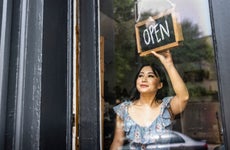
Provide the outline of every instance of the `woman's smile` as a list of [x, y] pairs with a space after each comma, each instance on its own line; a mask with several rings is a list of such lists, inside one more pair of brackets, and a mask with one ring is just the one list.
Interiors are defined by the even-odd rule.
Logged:
[[150, 86], [146, 84], [140, 84], [140, 87], [143, 88], [148, 88]]

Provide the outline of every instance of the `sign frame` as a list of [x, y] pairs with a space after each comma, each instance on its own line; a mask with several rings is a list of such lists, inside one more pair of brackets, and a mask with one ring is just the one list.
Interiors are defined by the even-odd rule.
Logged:
[[161, 13], [157, 15], [150, 17], [154, 20], [156, 20], [164, 17], [168, 15], [171, 15], [172, 19], [172, 26], [174, 31], [174, 35], [175, 41], [158, 47], [146, 50], [143, 50], [142, 46], [141, 45], [140, 28], [141, 27], [150, 21], [147, 19], [143, 21], [139, 22], [135, 24], [136, 41], [137, 47], [137, 52], [138, 52], [140, 56], [145, 56], [151, 53], [151, 51], [157, 51], [155, 52], [161, 51], [172, 48], [176, 47], [180, 45], [181, 45], [182, 41], [184, 40], [182, 30], [181, 25], [178, 20], [176, 12], [173, 10], [168, 10], [167, 12], [163, 13]]

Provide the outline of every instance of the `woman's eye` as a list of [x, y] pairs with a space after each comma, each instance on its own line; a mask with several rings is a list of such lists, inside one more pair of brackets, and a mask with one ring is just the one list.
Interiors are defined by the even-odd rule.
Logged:
[[148, 77], [152, 78], [156, 77], [153, 75], [148, 75]]
[[138, 75], [139, 78], [144, 76], [141, 74]]

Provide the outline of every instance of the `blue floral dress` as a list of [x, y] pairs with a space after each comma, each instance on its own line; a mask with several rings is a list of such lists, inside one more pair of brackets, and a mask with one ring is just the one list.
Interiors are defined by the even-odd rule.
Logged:
[[134, 102], [130, 101], [126, 101], [118, 105], [113, 108], [117, 115], [123, 120], [124, 124], [124, 130], [126, 138], [131, 144], [129, 144], [129, 149], [135, 149], [137, 150], [148, 149], [148, 144], [154, 143], [156, 139], [154, 138], [156, 134], [160, 134], [165, 131], [171, 129], [172, 129], [172, 122], [170, 113], [168, 109], [170, 107], [169, 102], [171, 101], [172, 97], [166, 97], [162, 99], [162, 103], [160, 113], [158, 117], [152, 122], [150, 126], [146, 127], [141, 126], [136, 123], [129, 115], [128, 110], [129, 106]]

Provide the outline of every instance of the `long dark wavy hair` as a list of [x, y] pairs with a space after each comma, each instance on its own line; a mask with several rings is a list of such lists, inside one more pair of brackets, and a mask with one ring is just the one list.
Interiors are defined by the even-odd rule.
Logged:
[[163, 67], [153, 63], [151, 64], [143, 64], [139, 69], [135, 77], [134, 82], [134, 86], [132, 91], [133, 91], [130, 98], [131, 101], [134, 101], [140, 98], [140, 94], [136, 87], [136, 81], [140, 72], [141, 71], [143, 67], [148, 66], [150, 66], [151, 67], [153, 71], [156, 76], [156, 77], [160, 78], [160, 82], [164, 83], [163, 84], [163, 87], [157, 91], [156, 97], [155, 98], [156, 102], [161, 102], [162, 99], [166, 96], [168, 96], [169, 90], [169, 85], [167, 80], [166, 73]]

